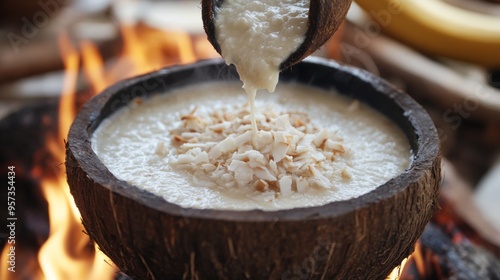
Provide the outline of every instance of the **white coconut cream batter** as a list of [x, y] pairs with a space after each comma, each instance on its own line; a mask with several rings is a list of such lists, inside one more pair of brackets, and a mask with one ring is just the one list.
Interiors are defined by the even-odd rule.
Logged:
[[[279, 129], [320, 138], [304, 140], [304, 147], [288, 146], [284, 155], [279, 148], [266, 154], [265, 147], [259, 150], [269, 158], [283, 163], [269, 167], [271, 177], [252, 163], [252, 157], [239, 157], [237, 164], [230, 165], [237, 158], [229, 158], [234, 154], [238, 156], [250, 151], [248, 141], [235, 148], [232, 142], [228, 145], [219, 145], [220, 150], [213, 148], [228, 136], [229, 123], [239, 116], [227, 116], [219, 123], [208, 124], [196, 121], [190, 122], [190, 118], [204, 120], [218, 112], [235, 113], [248, 100], [241, 94], [238, 84], [207, 83], [175, 90], [170, 93], [153, 97], [138, 105], [120, 110], [100, 125], [92, 138], [92, 147], [100, 159], [116, 177], [161, 197], [168, 201], [185, 207], [200, 208], [245, 210], [254, 209], [274, 210], [323, 205], [330, 202], [351, 199], [369, 192], [404, 171], [411, 162], [410, 148], [407, 139], [394, 123], [369, 107], [334, 93], [307, 86], [282, 84], [276, 87], [277, 94], [261, 96], [256, 102], [256, 117], [260, 132], [274, 132], [266, 123], [276, 121]], [[284, 169], [299, 170], [293, 164], [299, 162], [300, 153], [307, 148], [314, 157], [313, 169], [307, 168], [301, 179]], [[226, 156], [227, 172], [230, 176], [253, 180], [251, 184], [231, 184], [231, 178], [217, 173], [224, 165], [213, 167], [210, 157], [221, 157]], [[221, 134], [220, 138], [209, 138], [189, 131], [205, 131], [200, 129], [209, 129]], [[248, 117], [241, 117], [239, 136], [250, 130]], [[323, 130], [335, 141], [328, 142], [320, 137]], [[245, 163], [254, 170], [237, 174], [238, 170], [246, 170]], [[206, 139], [221, 139], [221, 141], [207, 144]], [[321, 177], [327, 178], [329, 184], [322, 184]], [[286, 137], [282, 142], [290, 142], [293, 137]], [[270, 142], [270, 149], [278, 147]], [[225, 151], [225, 147], [233, 147], [231, 151]], [[277, 183], [266, 185], [260, 181]], [[293, 127], [287, 126], [287, 122], [292, 123]], [[197, 128], [200, 123], [206, 127]], [[274, 139], [282, 136], [274, 134]], [[252, 177], [246, 178], [249, 173]]]
[[254, 119], [254, 101], [257, 90], [266, 89], [270, 92], [274, 92], [279, 78], [279, 65], [299, 47], [304, 40], [307, 29], [308, 22], [309, 0], [262, 0], [258, 1], [238, 0], [225, 0], [221, 6], [216, 12], [215, 22], [216, 38], [221, 48], [222, 55], [228, 65], [234, 64], [239, 74], [249, 98], [254, 134], [256, 130], [256, 125]]

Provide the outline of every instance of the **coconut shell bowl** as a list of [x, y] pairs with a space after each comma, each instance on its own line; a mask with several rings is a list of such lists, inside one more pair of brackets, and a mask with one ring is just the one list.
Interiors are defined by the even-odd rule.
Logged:
[[104, 253], [125, 273], [135, 279], [383, 279], [414, 250], [414, 245], [432, 216], [435, 209], [441, 180], [439, 142], [433, 123], [422, 107], [406, 94], [394, 88], [384, 81], [364, 71], [321, 59], [309, 59], [281, 72], [280, 83], [293, 82], [326, 89], [334, 88], [340, 93], [360, 100], [383, 114], [396, 123], [408, 138], [413, 154], [411, 166], [405, 171], [369, 193], [353, 199], [329, 203], [322, 206], [273, 211], [252, 210], [238, 211], [182, 208], [115, 177], [98, 158], [91, 148], [92, 135], [98, 126], [118, 109], [128, 106], [137, 97], [144, 99], [159, 94], [168, 94], [172, 89], [213, 81], [239, 81], [235, 68], [226, 66], [222, 60], [209, 60], [187, 65], [169, 67], [141, 76], [119, 82], [86, 103], [75, 119], [68, 136], [66, 161], [68, 181], [86, 231]]

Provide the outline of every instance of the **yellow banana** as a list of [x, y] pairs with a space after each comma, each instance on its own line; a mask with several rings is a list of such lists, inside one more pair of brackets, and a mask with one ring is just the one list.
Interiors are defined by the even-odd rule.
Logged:
[[500, 67], [500, 16], [485, 15], [465, 10], [446, 3], [441, 0], [353, 0], [360, 6], [369, 13], [382, 29], [392, 36], [413, 47], [426, 53], [444, 56], [474, 63], [488, 67]]

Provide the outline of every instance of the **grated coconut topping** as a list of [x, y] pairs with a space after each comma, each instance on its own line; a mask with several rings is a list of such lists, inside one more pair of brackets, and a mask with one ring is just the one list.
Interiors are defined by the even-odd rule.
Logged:
[[[197, 113], [196, 107], [187, 115], [182, 115], [180, 126], [171, 131], [173, 141], [176, 151], [172, 164], [173, 168], [191, 173], [195, 184], [211, 187], [240, 188], [252, 188], [266, 196], [268, 201], [297, 192], [302, 193], [311, 188], [336, 189], [329, 178], [337, 176], [350, 180], [350, 175], [345, 166], [339, 170], [333, 163], [346, 153], [342, 138], [334, 131], [320, 130], [311, 124], [307, 114], [300, 112], [277, 113], [271, 104], [257, 108], [255, 116], [258, 132], [253, 134], [248, 105], [234, 105], [234, 110], [223, 109], [201, 115]], [[157, 147], [156, 154], [164, 153], [162, 147]]]

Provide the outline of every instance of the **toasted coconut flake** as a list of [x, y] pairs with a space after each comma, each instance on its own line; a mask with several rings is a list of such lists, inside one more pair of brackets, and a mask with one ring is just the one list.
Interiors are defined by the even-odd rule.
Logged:
[[197, 138], [202, 136], [201, 133], [197, 132], [184, 132], [179, 136], [182, 137], [184, 139]]
[[257, 181], [256, 181], [255, 185], [255, 189], [258, 191], [263, 192], [268, 189], [269, 184], [265, 181], [261, 179]]
[[237, 147], [233, 137], [229, 136], [211, 148], [209, 152], [209, 157], [214, 159], [218, 158], [223, 154], [228, 153], [234, 151]]
[[285, 168], [288, 174], [289, 173], [294, 173], [299, 170], [299, 167], [301, 166], [296, 165], [293, 161], [289, 160], [283, 160], [282, 163]]
[[276, 162], [274, 160], [270, 160], [269, 162], [269, 166], [271, 171], [274, 172], [275, 176], [277, 174], [279, 174], [279, 173]]
[[233, 171], [235, 172], [237, 171], [246, 169], [251, 170], [251, 169], [246, 162], [239, 160], [232, 160], [228, 168], [229, 171]]
[[247, 163], [242, 161], [237, 160], [233, 160], [228, 168], [229, 171], [233, 171], [235, 175], [234, 176], [238, 184], [245, 185], [251, 182], [253, 177], [253, 171]]
[[254, 174], [260, 179], [270, 181], [275, 181], [278, 179], [270, 173], [269, 170], [263, 167], [257, 167], [253, 169]]
[[182, 154], [177, 157], [177, 159], [176, 163], [179, 164], [188, 164], [193, 162], [194, 161], [194, 157], [192, 155], [188, 154]]
[[195, 115], [191, 115], [192, 114], [188, 115], [185, 115], [181, 116], [181, 120], [185, 121], [186, 120], [199, 120], [199, 117]]
[[308, 184], [307, 180], [302, 177], [298, 177], [300, 178], [296, 178], [296, 184], [297, 192], [302, 193], [303, 193], [309, 188], [309, 184]]
[[[228, 108], [211, 112], [202, 112], [198, 114], [196, 107], [188, 114], [182, 116], [179, 127], [171, 132], [174, 142], [178, 144], [173, 152], [175, 159], [173, 167], [190, 171], [198, 182], [208, 185], [222, 186], [232, 188], [237, 186], [253, 188], [271, 200], [297, 192], [306, 192], [313, 186], [323, 188], [333, 188], [329, 179], [333, 176], [347, 178], [347, 169], [332, 168], [336, 158], [341, 157], [345, 150], [342, 139], [335, 131], [319, 130], [314, 127], [305, 113], [298, 112], [279, 114], [270, 106], [263, 107], [257, 114], [258, 133], [254, 135], [248, 116], [249, 108], [236, 106], [232, 109]], [[170, 151], [163, 151], [165, 145], [158, 143], [154, 153], [167, 155]]]
[[319, 133], [317, 133], [312, 142], [313, 142], [314, 145], [319, 148], [323, 146], [323, 144], [326, 140], [328, 137], [328, 132], [326, 129], [322, 129]]
[[326, 160], [330, 161], [334, 161], [335, 159], [335, 154], [333, 152], [325, 151], [324, 153], [323, 151], [324, 157], [325, 155]]
[[344, 167], [341, 172], [341, 174], [342, 178], [347, 179], [351, 179], [352, 177], [352, 176], [348, 170], [347, 171], [347, 167]]
[[310, 147], [310, 146], [313, 141], [315, 137], [315, 135], [313, 134], [306, 134], [298, 143], [298, 145], [301, 145], [306, 147]]
[[279, 130], [283, 131], [290, 127], [291, 126], [289, 116], [288, 114], [284, 114], [277, 117], [275, 123], [276, 121], [276, 126], [277, 130]]
[[242, 172], [235, 172], [235, 183], [240, 186], [248, 186], [251, 182], [253, 178], [253, 173], [251, 172], [246, 172], [240, 171]]
[[298, 128], [304, 126], [305, 126], [306, 122], [305, 124], [299, 117], [294, 116], [292, 119], [294, 120], [291, 122], [292, 126], [296, 127], [294, 128]]
[[253, 150], [253, 147], [250, 145], [242, 145], [244, 146], [240, 146], [238, 149], [238, 153], [245, 153], [245, 152]]
[[278, 165], [278, 178], [279, 176], [280, 175], [287, 174], [287, 172], [286, 168], [282, 165]]
[[251, 168], [261, 167], [266, 165], [266, 160], [263, 154], [255, 150], [251, 150], [239, 155], [234, 155], [233, 158], [239, 158], [240, 160], [247, 161]]
[[252, 127], [251, 124], [243, 124], [237, 128], [237, 132], [242, 133], [240, 132], [245, 132], [249, 130], [251, 130]]
[[274, 143], [277, 144], [281, 143], [288, 144], [285, 135], [286, 134], [282, 131], [275, 131], [277, 132], [273, 132], [274, 139]]
[[205, 142], [203, 143], [185, 143], [180, 146], [180, 148], [184, 150], [185, 149], [200, 148], [205, 149], [210, 147], [216, 144], [214, 143], [209, 143]]
[[314, 161], [319, 162], [326, 160], [326, 158], [324, 154], [322, 152], [318, 151], [311, 151], [310, 154], [310, 156]]
[[196, 114], [196, 113], [198, 109], [198, 105], [194, 105], [192, 110], [191, 110], [189, 114], [192, 115]]
[[208, 154], [211, 159], [216, 159], [220, 157], [223, 154], [221, 150], [220, 151], [220, 147], [217, 143], [217, 145], [215, 145], [210, 149]]
[[188, 142], [188, 139], [186, 139], [178, 135], [174, 135], [173, 138], [175, 141], [180, 142]]
[[215, 171], [217, 167], [213, 164], [207, 163], [208, 164], [204, 164], [203, 163], [202, 168], [205, 172], [211, 172]]
[[236, 150], [237, 146], [235, 141], [233, 137], [231, 136], [229, 136], [218, 144], [219, 148], [222, 153], [227, 153]]
[[266, 146], [262, 149], [262, 153], [266, 155], [270, 155], [272, 151], [273, 147], [273, 145], [268, 145]]
[[246, 131], [246, 132], [236, 137], [235, 138], [234, 140], [236, 145], [239, 146], [243, 145], [244, 144], [249, 143], [252, 139], [253, 132], [251, 131]]
[[220, 177], [221, 181], [225, 183], [229, 183], [233, 181], [234, 179], [234, 177], [230, 174], [226, 174], [228, 173], [224, 174]]
[[292, 180], [291, 176], [285, 175], [279, 181], [280, 194], [286, 196], [292, 194]]
[[340, 143], [336, 141], [330, 140], [332, 139], [328, 139], [325, 141], [324, 148], [326, 150], [334, 151], [340, 153], [344, 153], [345, 151], [344, 146]]
[[158, 142], [155, 148], [155, 154], [161, 157], [165, 157], [168, 153], [168, 149], [166, 143], [162, 141]]
[[225, 130], [229, 129], [229, 128], [231, 125], [231, 123], [226, 121], [223, 121], [223, 122], [212, 125], [207, 127], [208, 129], [213, 131], [219, 133]]
[[223, 120], [227, 121], [231, 121], [235, 119], [236, 117], [237, 116], [233, 113], [229, 113], [225, 112], [223, 115]]
[[309, 168], [310, 172], [313, 174], [312, 181], [317, 185], [324, 188], [331, 188], [331, 183], [328, 178], [327, 178], [312, 165], [310, 165]]
[[204, 151], [200, 153], [195, 157], [194, 162], [196, 164], [208, 163], [209, 162], [209, 158], [207, 153]]
[[275, 144], [272, 151], [273, 158], [275, 161], [276, 162], [280, 162], [286, 155], [287, 149], [288, 151], [288, 145], [285, 143], [282, 142]]

